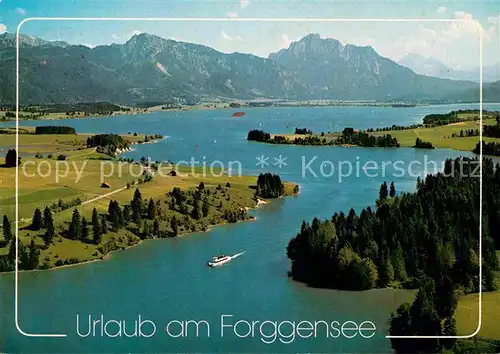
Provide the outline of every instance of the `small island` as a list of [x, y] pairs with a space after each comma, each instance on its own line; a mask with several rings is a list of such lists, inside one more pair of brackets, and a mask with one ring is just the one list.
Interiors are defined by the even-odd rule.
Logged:
[[[465, 151], [469, 151], [479, 154], [480, 119], [479, 110], [458, 110], [443, 114], [430, 114], [425, 116], [421, 124], [414, 124], [406, 126], [395, 125], [388, 127], [369, 128], [365, 130], [355, 130], [349, 127], [340, 132], [327, 132], [315, 133], [306, 128], [295, 128], [294, 134], [273, 134], [259, 130], [250, 130], [246, 140], [272, 144], [304, 145], [311, 146], [340, 146], [347, 147], [351, 146], [370, 147], [408, 147], [422, 149], [447, 148]], [[483, 110], [482, 114], [483, 122], [483, 155], [500, 156], [500, 112]]]
[[388, 134], [381, 136], [375, 136], [349, 128], [345, 128], [340, 135], [326, 137], [323, 132], [321, 136], [315, 135], [309, 130], [304, 129], [299, 131], [296, 127], [296, 133], [292, 136], [272, 135], [261, 130], [251, 130], [248, 134], [247, 140], [273, 144], [297, 145], [320, 146], [351, 146], [374, 147], [401, 147], [397, 139]]

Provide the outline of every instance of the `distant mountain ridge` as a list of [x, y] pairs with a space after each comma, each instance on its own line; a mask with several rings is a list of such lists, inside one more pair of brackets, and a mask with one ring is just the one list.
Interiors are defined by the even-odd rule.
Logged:
[[[389, 59], [381, 56], [370, 46], [357, 46], [349, 44], [343, 45], [336, 39], [323, 39], [317, 34], [310, 34], [297, 42], [293, 42], [289, 47], [269, 56], [279, 64], [295, 73], [301, 82], [305, 82], [308, 89], [313, 90], [316, 97], [323, 99], [334, 97], [351, 100], [358, 99], [373, 99], [382, 101], [399, 100], [433, 100], [442, 98], [442, 92], [450, 93], [458, 90], [460, 86], [450, 81], [417, 75], [407, 68], [401, 66]], [[475, 86], [469, 82], [462, 83], [466, 88]]]
[[[423, 75], [436, 77], [455, 80], [467, 80], [477, 82], [479, 83], [480, 73], [478, 68], [466, 71], [464, 70], [456, 70], [449, 67], [434, 58], [425, 58], [418, 54], [410, 53], [398, 61], [399, 65], [409, 68], [418, 74]], [[500, 63], [499, 65], [483, 66], [483, 82], [492, 82], [500, 80]]]
[[[318, 34], [311, 34], [264, 59], [251, 54], [237, 53], [226, 54], [206, 46], [170, 40], [146, 33], [134, 36], [124, 44], [103, 45], [92, 48], [60, 42], [50, 42], [27, 36], [22, 36], [20, 55], [21, 79], [21, 102], [26, 104], [106, 101], [129, 105], [149, 101], [162, 102], [220, 97], [235, 99], [277, 98], [299, 100], [321, 99], [394, 101], [398, 100], [431, 101], [445, 100], [449, 97], [459, 97], [460, 92], [477, 90], [477, 84], [465, 81], [458, 82], [419, 75], [387, 58], [381, 56], [371, 47], [361, 47], [349, 44], [345, 45], [334, 39], [322, 39]], [[10, 34], [2, 34], [0, 38], [0, 82], [13, 84], [0, 86], [0, 101], [6, 103], [14, 101], [15, 65], [15, 42]]]
[[[498, 103], [500, 100], [500, 80], [495, 82], [489, 83], [483, 83], [483, 102], [494, 102]], [[450, 97], [450, 99], [457, 101], [479, 102], [480, 98], [480, 92], [476, 89], [470, 89], [463, 92], [457, 94], [453, 97]]]
[[[60, 41], [47, 41], [40, 38], [26, 35], [20, 33], [20, 48], [33, 47], [51, 46], [66, 47], [71, 45], [67, 43]], [[16, 35], [15, 33], [4, 32], [6, 33], [0, 34], [0, 49], [15, 47], [17, 42]]]

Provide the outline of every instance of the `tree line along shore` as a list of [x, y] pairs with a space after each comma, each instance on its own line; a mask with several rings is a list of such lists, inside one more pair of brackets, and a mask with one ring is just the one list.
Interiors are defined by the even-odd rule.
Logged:
[[[382, 102], [358, 100], [345, 101], [327, 100], [289, 101], [272, 100], [262, 101], [228, 100], [217, 99], [205, 101], [201, 101], [193, 98], [175, 101], [149, 101], [137, 103], [133, 106], [125, 106], [107, 102], [89, 102], [19, 105], [19, 118], [24, 120], [53, 119], [67, 119], [110, 116], [115, 115], [124, 115], [150, 113], [156, 111], [175, 111], [198, 110], [231, 109], [243, 108], [247, 109], [263, 107], [314, 107], [337, 106], [376, 107], [415, 107], [417, 104], [399, 102]], [[16, 120], [16, 106], [12, 104], [0, 104], [0, 120]], [[418, 104], [422, 106], [428, 104]]]
[[[130, 134], [126, 135], [110, 134], [85, 135], [77, 134], [72, 127], [51, 126], [27, 130], [20, 137], [20, 145], [35, 156], [22, 156], [13, 148], [6, 152], [2, 173], [6, 181], [13, 181], [17, 165], [26, 171], [20, 177], [19, 212], [20, 219], [17, 224], [14, 219], [14, 183], [3, 183], [0, 189], [0, 212], [3, 216], [3, 231], [0, 240], [0, 271], [11, 271], [14, 267], [14, 253], [13, 227], [19, 228], [20, 246], [19, 268], [24, 270], [44, 269], [101, 259], [114, 250], [121, 250], [134, 245], [145, 239], [174, 237], [188, 233], [204, 231], [215, 225], [238, 222], [253, 219], [247, 211], [255, 207], [260, 199], [271, 199], [298, 193], [298, 185], [282, 181], [278, 176], [264, 174], [258, 177], [225, 175], [204, 177], [199, 169], [191, 170], [190, 166], [180, 166], [175, 170], [170, 162], [152, 161], [144, 157], [139, 160], [121, 157], [115, 151], [127, 149], [132, 143], [153, 141], [162, 137], [158, 134], [150, 135]], [[86, 166], [79, 181], [75, 181], [76, 173], [71, 172], [60, 176], [57, 182], [45, 170], [38, 176], [38, 167], [44, 165], [46, 170], [55, 169], [59, 162], [70, 159], [70, 165]], [[68, 143], [65, 150], [58, 154], [33, 153], [38, 149], [39, 137], [54, 143], [51, 148]], [[109, 160], [117, 170], [120, 163], [121, 173], [111, 174], [102, 182], [101, 160]], [[3, 139], [13, 134], [1, 134]]]
[[[352, 209], [334, 213], [331, 218], [323, 221], [316, 218], [310, 223], [304, 221], [298, 233], [290, 242], [287, 248], [287, 254], [292, 263], [290, 276], [311, 286], [353, 290], [364, 290], [377, 287], [400, 287], [417, 290], [414, 302], [401, 305], [390, 317], [390, 334], [396, 336], [432, 335], [436, 336], [457, 335], [456, 309], [463, 297], [470, 304], [469, 298], [478, 292], [480, 282], [483, 291], [498, 296], [499, 266], [497, 252], [500, 248], [500, 240], [497, 228], [500, 222], [500, 166], [487, 159], [483, 161], [482, 266], [483, 278], [479, 279], [479, 178], [473, 175], [479, 163], [478, 159], [461, 158], [446, 161], [444, 171], [417, 181], [416, 193], [398, 193], [394, 184], [382, 184], [375, 208], [367, 207], [358, 214]], [[450, 351], [460, 352], [468, 342], [449, 340], [416, 340], [392, 339], [393, 350], [401, 353]], [[487, 347], [490, 353], [499, 348], [496, 342], [483, 340], [482, 351]], [[500, 308], [492, 306], [485, 317], [495, 318]], [[470, 308], [466, 315], [462, 311], [459, 318], [460, 322], [470, 322]], [[470, 307], [477, 310], [477, 302]]]
[[[292, 263], [290, 275], [293, 279], [318, 287], [352, 290], [364, 290], [383, 287], [393, 287], [417, 290], [413, 303], [404, 303], [389, 317], [389, 334], [393, 336], [456, 336], [470, 333], [458, 333], [457, 324], [472, 323], [468, 328], [475, 328], [474, 320], [479, 309], [476, 295], [481, 285], [482, 291], [498, 297], [500, 270], [497, 254], [500, 249], [500, 236], [497, 231], [500, 220], [500, 165], [493, 163], [491, 159], [483, 159], [482, 223], [480, 224], [479, 208], [480, 198], [479, 178], [475, 173], [480, 162], [477, 158], [458, 158], [454, 160], [446, 159], [444, 171], [417, 181], [416, 191], [411, 193], [397, 193], [396, 186], [384, 182], [381, 186], [375, 209], [366, 206], [358, 215], [354, 210], [336, 212], [327, 220], [313, 219], [311, 223], [304, 221], [297, 235], [288, 243], [287, 254]], [[392, 348], [398, 353], [477, 352], [498, 352], [500, 342], [490, 339], [500, 337], [491, 320], [497, 318], [500, 308], [489, 301], [489, 306], [483, 314], [491, 327], [487, 329], [488, 339], [482, 338], [476, 350], [471, 349], [471, 342], [451, 339], [429, 339], [423, 340], [391, 339]], [[479, 256], [479, 227], [482, 231], [482, 261]], [[470, 307], [466, 310], [456, 311], [462, 301]], [[479, 278], [480, 261], [483, 277]]]
[[[40, 157], [44, 156], [50, 158], [58, 159], [73, 158], [76, 156], [84, 156], [88, 159], [102, 159], [100, 160], [112, 159], [121, 153], [132, 148], [132, 145], [155, 142], [163, 138], [162, 134], [139, 134], [136, 132], [129, 132], [126, 134], [95, 134], [77, 133], [73, 127], [55, 126], [20, 127], [18, 131], [19, 135], [19, 155], [24, 156]], [[0, 134], [4, 146], [10, 146], [14, 147], [16, 143], [16, 128], [8, 127], [0, 128]], [[100, 139], [98, 142], [94, 139]]]
[[[424, 117], [422, 124], [403, 126], [394, 125], [390, 127], [371, 128], [364, 130], [357, 130], [347, 127], [341, 132], [329, 132], [313, 133], [310, 129], [297, 127], [293, 134], [273, 134], [259, 130], [249, 130], [247, 140], [273, 144], [282, 144], [316, 146], [342, 146], [347, 147], [351, 146], [370, 147], [409, 147], [425, 149], [448, 148], [479, 153], [480, 148], [479, 137], [479, 110], [460, 110], [442, 114], [431, 114]], [[484, 110], [482, 115], [483, 119], [483, 155], [500, 156], [500, 112]]]
[[[412, 193], [397, 193], [394, 183], [381, 185], [375, 208], [366, 207], [358, 214], [353, 210], [336, 212], [327, 220], [313, 219], [311, 223], [303, 222], [297, 235], [291, 239], [287, 247], [287, 254], [292, 263], [289, 275], [294, 279], [315, 287], [349, 290], [363, 290], [385, 287], [412, 289], [416, 291], [413, 302], [400, 305], [388, 319], [390, 336], [447, 336], [466, 335], [475, 332], [479, 311], [477, 294], [481, 285], [490, 306], [483, 313], [483, 328], [475, 340], [437, 339], [391, 339], [392, 349], [398, 353], [443, 352], [456, 353], [497, 353], [500, 349], [500, 333], [495, 328], [495, 320], [500, 312], [500, 307], [492, 304], [498, 302], [500, 283], [500, 240], [497, 227], [500, 223], [500, 166], [489, 159], [483, 160], [482, 261], [479, 257], [479, 208], [480, 196], [479, 179], [474, 173], [481, 162], [477, 159], [461, 158], [446, 161], [444, 171], [417, 181], [416, 191]], [[324, 146], [398, 147], [403, 146], [427, 149], [452, 148], [480, 153], [480, 143], [484, 155], [500, 156], [500, 112], [483, 111], [483, 127], [479, 123], [479, 111], [467, 110], [425, 116], [422, 124], [410, 126], [396, 126], [358, 131], [347, 127], [340, 133], [315, 134], [308, 128], [296, 128], [293, 135], [274, 135], [258, 130], [249, 131], [248, 140], [267, 143]], [[480, 128], [483, 134], [483, 141], [479, 142]], [[483, 277], [479, 278], [480, 261]]]
[[[248, 185], [249, 192], [242, 195], [242, 185], [232, 187], [231, 181], [215, 186], [200, 182], [197, 187], [185, 190], [176, 187], [162, 196], [147, 199], [142, 195], [140, 185], [133, 189], [133, 198], [127, 203], [121, 204], [116, 199], [109, 200], [107, 210], [99, 212], [97, 207], [90, 208], [82, 208], [82, 203], [50, 205], [42, 209], [35, 209], [31, 221], [25, 226], [20, 226], [19, 259], [19, 269], [24, 270], [45, 269], [84, 262], [103, 258], [111, 252], [133, 246], [146, 239], [169, 238], [195, 232], [206, 231], [213, 226], [228, 223], [233, 223], [254, 219], [247, 211], [254, 207], [258, 198], [276, 198], [298, 192], [296, 185], [291, 189], [283, 184], [278, 176], [267, 174], [258, 176], [256, 186]], [[3, 239], [0, 244], [4, 254], [0, 254], [0, 271], [13, 271], [15, 264], [15, 243], [10, 219], [4, 214], [2, 228]], [[65, 215], [71, 218], [55, 218], [55, 214], [65, 210], [69, 211]], [[86, 258], [79, 258], [81, 254], [86, 254]]]

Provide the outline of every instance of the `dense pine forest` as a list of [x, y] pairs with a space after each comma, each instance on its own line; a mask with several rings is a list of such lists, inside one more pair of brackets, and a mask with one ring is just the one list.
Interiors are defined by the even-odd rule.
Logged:
[[[500, 165], [494, 166], [491, 159], [483, 160], [482, 259], [483, 278], [479, 280], [479, 265], [480, 185], [478, 159], [459, 158], [446, 161], [444, 171], [417, 181], [416, 192], [397, 194], [394, 184], [381, 186], [375, 210], [368, 207], [362, 210], [359, 215], [352, 209], [347, 213], [335, 213], [330, 220], [319, 221], [316, 217], [311, 224], [303, 222], [300, 232], [291, 240], [287, 248], [287, 253], [292, 262], [290, 274], [294, 279], [305, 282], [313, 286], [354, 290], [363, 290], [375, 287], [400, 286], [419, 289], [414, 302], [402, 304], [390, 318], [390, 335], [456, 335], [454, 315], [459, 293], [478, 292], [480, 281], [484, 292], [495, 290], [495, 279], [499, 266], [495, 251], [500, 248], [500, 235], [497, 228], [500, 223]], [[390, 342], [397, 353], [438, 352], [447, 349], [459, 350], [454, 340], [420, 340], [394, 339]]]
[[128, 142], [119, 135], [115, 134], [99, 134], [87, 138], [87, 147], [111, 147], [115, 149], [118, 148], [124, 148], [129, 146], [129, 142]]
[[500, 116], [497, 115], [496, 120], [496, 124], [494, 125], [484, 125], [483, 128], [483, 134], [484, 136], [489, 137], [500, 138]]
[[267, 143], [272, 144], [284, 144], [316, 146], [329, 145], [352, 145], [366, 147], [401, 147], [397, 139], [388, 134], [381, 136], [375, 136], [362, 132], [356, 131], [352, 128], [345, 128], [339, 137], [327, 139], [322, 132], [320, 136], [316, 135], [309, 135], [313, 133], [305, 128], [297, 128], [296, 129], [295, 135], [305, 135], [302, 137], [295, 137], [291, 139], [285, 136], [276, 135], [274, 136], [261, 130], [250, 130], [247, 137], [247, 140]]
[[[29, 270], [39, 268], [48, 268], [47, 260], [39, 259], [40, 250], [45, 249], [62, 237], [84, 243], [97, 245], [100, 252], [104, 255], [117, 248], [113, 241], [104, 239], [109, 232], [122, 233], [124, 238], [128, 235], [134, 235], [141, 239], [146, 239], [175, 237], [184, 233], [192, 232], [205, 231], [211, 226], [223, 223], [234, 223], [240, 221], [252, 219], [245, 208], [239, 207], [237, 201], [231, 201], [230, 184], [206, 187], [202, 181], [197, 188], [185, 191], [175, 187], [161, 199], [147, 199], [143, 197], [139, 189], [135, 190], [133, 198], [128, 204], [120, 205], [115, 199], [109, 202], [107, 213], [98, 213], [94, 207], [91, 219], [87, 221], [76, 207], [73, 211], [71, 220], [63, 223], [63, 229], [59, 228], [55, 225], [52, 207], [46, 207], [43, 212], [37, 208], [34, 212], [31, 225], [25, 228], [43, 240], [43, 245], [35, 244], [33, 240], [28, 245], [19, 240], [19, 270]], [[0, 271], [13, 271], [15, 264], [15, 237], [12, 231], [13, 225], [5, 214], [3, 220], [3, 240], [0, 240], [0, 247], [9, 246], [8, 254], [0, 256]], [[55, 265], [59, 266], [67, 264], [78, 263], [78, 259], [59, 259]]]
[[248, 133], [247, 140], [251, 141], [264, 142], [269, 142], [271, 139], [271, 135], [261, 130], [250, 130]]
[[479, 136], [480, 134], [480, 133], [479, 129], [468, 129], [464, 130], [462, 129], [459, 134], [453, 133], [452, 134], [452, 138], [453, 138], [460, 137], [458, 138], [468, 137]]
[[126, 140], [121, 136], [116, 134], [99, 134], [87, 138], [87, 147], [96, 147], [98, 152], [106, 154], [111, 156], [115, 156], [117, 149], [121, 149], [120, 150], [128, 148], [130, 145], [130, 141]]
[[431, 142], [427, 142], [422, 140], [419, 138], [417, 138], [415, 142], [414, 148], [427, 149], [434, 149], [434, 147]]
[[398, 125], [394, 125], [385, 127], [377, 128], [369, 128], [365, 130], [365, 131], [369, 133], [378, 132], [389, 131], [400, 130], [404, 130], [417, 129], [422, 127], [426, 127], [422, 124], [415, 124], [411, 125], [405, 126]]
[[[473, 151], [474, 153], [479, 154], [481, 145], [482, 143], [482, 150], [483, 154], [493, 156], [500, 156], [500, 143], [491, 142], [487, 143], [483, 141], [477, 143]], [[483, 135], [486, 137], [500, 138], [500, 116], [496, 116], [496, 125], [483, 125]]]
[[[478, 281], [479, 178], [467, 175], [473, 173], [477, 166], [477, 159], [446, 160], [444, 173], [428, 176], [422, 181], [418, 180], [416, 192], [397, 195], [394, 185], [388, 186], [384, 183], [381, 187], [376, 210], [367, 207], [358, 214], [352, 209], [346, 214], [342, 212], [334, 214], [331, 219], [322, 221], [314, 219], [311, 224], [303, 222], [300, 232], [289, 243], [287, 253], [292, 262], [291, 276], [315, 286], [358, 290], [386, 286], [397, 282], [413, 288], [421, 277], [428, 276], [437, 280], [444, 271], [455, 284], [460, 286], [467, 292], [478, 291]], [[491, 160], [485, 160], [483, 174], [483, 231], [484, 283], [486, 291], [493, 289], [493, 271], [499, 269], [494, 247], [500, 248], [500, 238], [495, 228], [500, 222], [500, 169], [494, 168]], [[460, 175], [460, 168], [465, 172], [465, 176]]]
[[480, 149], [482, 143], [482, 153], [485, 155], [496, 156], [500, 156], [500, 143], [491, 142], [487, 143], [483, 141], [477, 143], [475, 148], [474, 148], [473, 152], [477, 154], [480, 154]]
[[305, 128], [300, 128], [296, 127], [294, 133], [295, 134], [300, 134], [304, 135], [313, 134], [312, 130]]
[[[255, 219], [248, 212], [258, 198], [274, 199], [290, 193], [299, 193], [298, 185], [294, 186], [293, 191], [286, 190], [281, 178], [277, 175], [266, 173], [258, 176], [256, 185], [246, 186], [248, 193], [242, 193], [240, 186], [233, 187], [229, 181], [224, 185], [206, 185], [201, 181], [197, 187], [186, 190], [176, 187], [154, 199], [144, 197], [137, 187], [130, 202], [121, 204], [115, 200], [110, 200], [106, 212], [100, 212], [94, 207], [92, 214], [82, 215], [82, 209], [77, 207], [82, 203], [80, 199], [52, 204], [42, 209], [35, 208], [30, 226], [24, 226], [21, 230], [28, 231], [27, 236], [19, 239], [19, 270], [45, 269], [69, 264], [80, 263], [79, 259], [54, 253], [55, 260], [40, 255], [63, 239], [71, 240], [94, 246], [100, 255], [105, 255], [121, 247], [133, 245], [144, 239], [169, 238], [192, 232], [207, 231], [211, 226]], [[0, 248], [7, 248], [6, 254], [0, 254], [0, 272], [15, 270], [15, 246], [14, 223], [4, 214], [2, 222], [2, 230], [0, 238]], [[69, 208], [74, 208], [70, 220], [57, 220], [54, 215]]]
[[35, 128], [35, 134], [76, 134], [76, 130], [72, 127], [64, 126], [38, 126], [36, 127]]
[[252, 141], [262, 142], [271, 144], [300, 145], [335, 145], [335, 141], [330, 139], [330, 140], [313, 135], [307, 135], [313, 133], [305, 128], [295, 128], [299, 129], [299, 133], [296, 132], [297, 135], [305, 135], [302, 137], [295, 137], [294, 139], [290, 139], [285, 136], [276, 135], [272, 137], [270, 134], [265, 132], [261, 130], [250, 130], [247, 137], [247, 140]]
[[256, 196], [264, 198], [278, 198], [284, 195], [284, 186], [281, 179], [278, 175], [274, 175], [270, 173], [259, 174], [257, 181]]
[[345, 128], [343, 131], [341, 136], [336, 139], [336, 144], [341, 145], [353, 145], [365, 147], [401, 147], [397, 139], [388, 134], [381, 136], [375, 136], [368, 134], [364, 132], [360, 132], [356, 131], [351, 128]]

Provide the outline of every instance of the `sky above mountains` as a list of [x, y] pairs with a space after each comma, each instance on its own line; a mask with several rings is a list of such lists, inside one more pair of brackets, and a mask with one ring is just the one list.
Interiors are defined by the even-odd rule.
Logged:
[[[173, 39], [207, 45], [223, 52], [244, 52], [266, 57], [309, 33], [319, 33], [322, 37], [335, 38], [344, 43], [372, 46], [379, 53], [396, 61], [410, 53], [418, 53], [426, 57], [432, 57], [455, 69], [465, 70], [479, 65], [479, 26], [483, 31], [483, 64], [488, 65], [500, 63], [500, 2], [471, 1], [465, 2], [439, 1], [402, 1], [394, 0], [390, 2], [364, 1], [351, 2], [343, 1], [309, 1], [305, 2], [276, 0], [272, 2], [248, 0], [234, 1], [211, 1], [109, 0], [105, 1], [91, 0], [0, 0], [0, 33], [5, 31], [14, 32], [22, 19], [32, 17], [187, 17], [203, 18], [210, 17], [232, 19], [224, 22], [102, 21], [31, 21], [24, 24], [21, 31], [26, 34], [40, 37], [47, 40], [58, 40], [91, 46], [114, 43], [124, 43], [134, 34], [146, 32]], [[356, 22], [244, 22], [238, 20], [246, 18], [304, 18], [423, 19], [427, 20], [448, 19], [460, 19], [464, 22], [400, 22], [396, 23]]]

